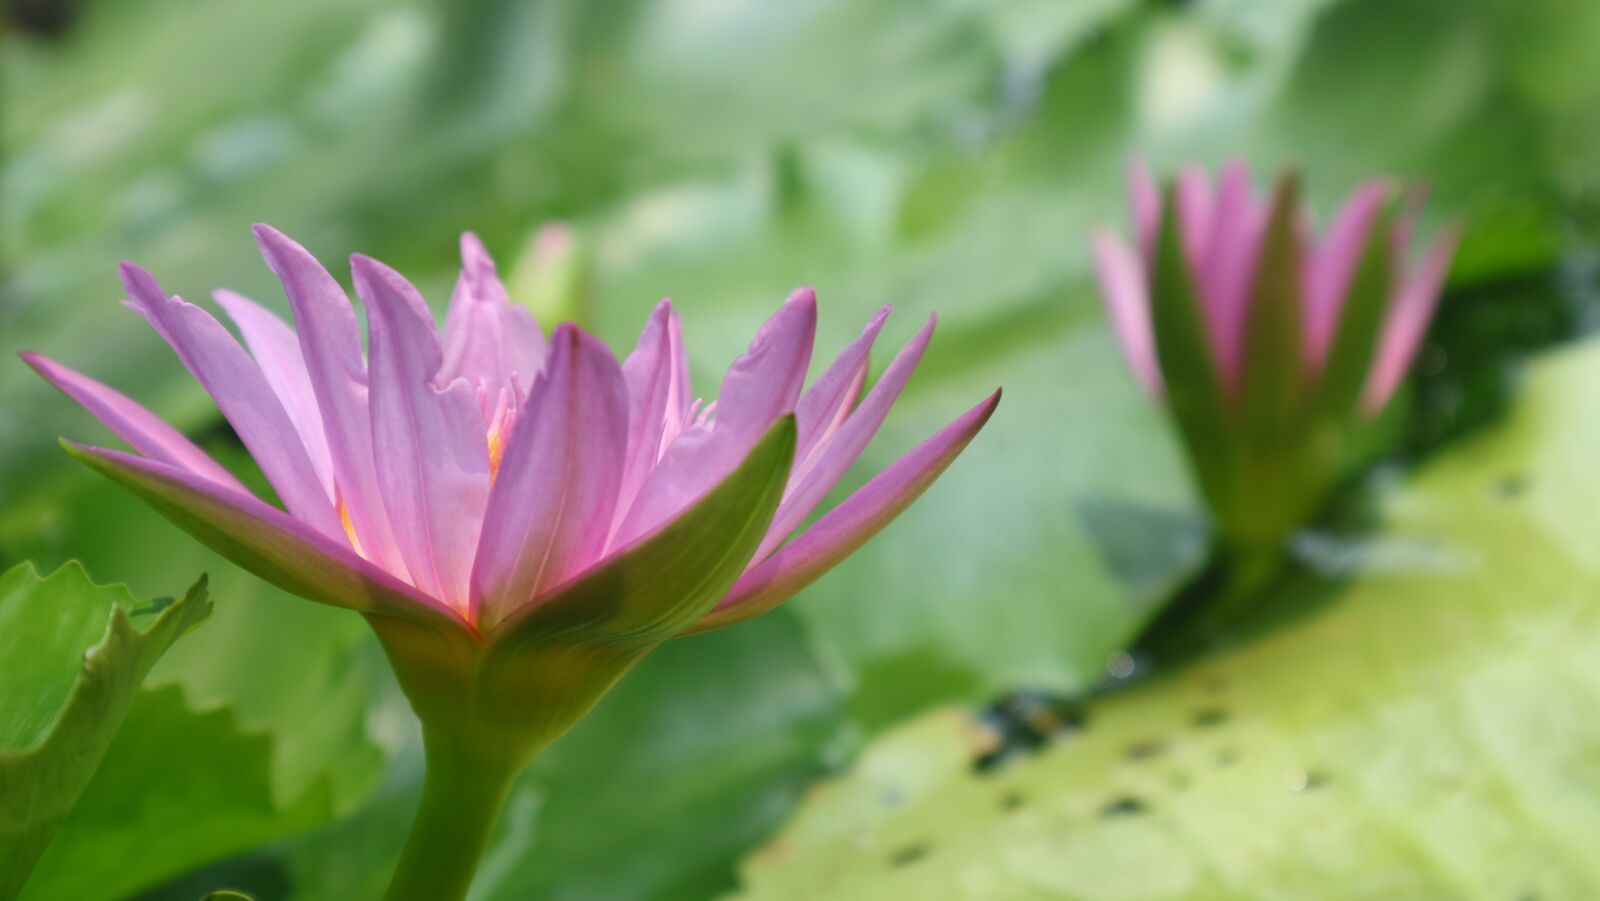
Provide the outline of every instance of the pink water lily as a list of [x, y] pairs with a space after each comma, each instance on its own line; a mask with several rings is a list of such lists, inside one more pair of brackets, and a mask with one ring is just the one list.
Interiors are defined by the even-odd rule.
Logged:
[[812, 353], [817, 307], [811, 289], [794, 291], [728, 371], [716, 402], [703, 404], [692, 394], [679, 318], [666, 299], [651, 312], [636, 348], [620, 365], [604, 343], [567, 324], [545, 337], [526, 308], [510, 303], [488, 253], [472, 234], [461, 239], [463, 265], [441, 334], [420, 294], [395, 271], [366, 256], [351, 259], [355, 288], [367, 311], [369, 350], [363, 355], [355, 310], [334, 278], [302, 247], [269, 227], [256, 228], [260, 250], [285, 287], [296, 328], [244, 296], [220, 290], [214, 297], [244, 338], [243, 346], [207, 311], [171, 296], [137, 265], [120, 267], [129, 306], [145, 318], [213, 398], [284, 504], [282, 510], [254, 496], [203, 451], [142, 407], [110, 388], [36, 353], [22, 355], [39, 373], [83, 405], [138, 453], [79, 447], [89, 463], [133, 485], [163, 511], [182, 510], [187, 528], [262, 577], [315, 600], [383, 615], [441, 617], [482, 634], [520, 609], [534, 606], [671, 522], [731, 472], [780, 418], [795, 418], [794, 462], [769, 525], [742, 575], [696, 628], [725, 625], [770, 608], [818, 577], [891, 520], [949, 464], [987, 419], [999, 395], [987, 399], [893, 465], [793, 541], [785, 544], [862, 452], [916, 367], [934, 328], [932, 320], [903, 348], [865, 396], [869, 352], [890, 310], [880, 310], [808, 390], [801, 391]]
[[1093, 234], [1093, 249], [1103, 300], [1136, 381], [1169, 409], [1215, 526], [1219, 544], [1235, 555], [1275, 561], [1283, 541], [1316, 513], [1340, 479], [1373, 450], [1370, 428], [1404, 379], [1438, 301], [1457, 240], [1457, 228], [1444, 227], [1420, 253], [1412, 252], [1421, 196], [1396, 204], [1392, 182], [1377, 178], [1359, 187], [1318, 234], [1300, 198], [1298, 175], [1285, 171], [1269, 193], [1258, 194], [1243, 163], [1232, 162], [1213, 180], [1198, 165], [1184, 168], [1164, 191], [1137, 162], [1128, 168], [1134, 239], [1128, 243], [1107, 229]]
[[[1271, 212], [1271, 198], [1255, 193], [1246, 164], [1236, 161], [1226, 164], [1215, 181], [1198, 165], [1180, 171], [1172, 193], [1183, 256], [1199, 300], [1213, 361], [1224, 389], [1237, 396], [1244, 378], [1247, 327], [1258, 264]], [[1360, 186], [1333, 216], [1319, 238], [1306, 213], [1297, 221], [1304, 378], [1313, 382], [1324, 369], [1359, 263], [1394, 187], [1387, 179], [1373, 179]], [[1163, 213], [1161, 193], [1147, 168], [1135, 162], [1128, 167], [1128, 189], [1136, 233], [1132, 247], [1111, 230], [1098, 229], [1093, 236], [1094, 254], [1103, 298], [1131, 369], [1142, 387], [1159, 396], [1164, 384], [1151, 319], [1151, 272], [1156, 263], [1158, 224]], [[1409, 247], [1415, 228], [1415, 208], [1393, 223], [1388, 238], [1395, 268], [1391, 275], [1385, 316], [1361, 393], [1362, 410], [1369, 415], [1381, 410], [1400, 384], [1420, 344], [1438, 299], [1458, 237], [1455, 229], [1444, 229], [1414, 261]]]
[[35, 353], [23, 358], [133, 447], [133, 453], [64, 443], [70, 453], [138, 494], [175, 523], [237, 563], [294, 594], [365, 614], [422, 724], [428, 763], [419, 812], [389, 890], [391, 900], [463, 898], [510, 785], [532, 757], [581, 718], [630, 667], [664, 640], [748, 619], [783, 602], [854, 551], [910, 504], [956, 457], [993, 413], [998, 391], [909, 452], [808, 527], [802, 527], [878, 430], [929, 345], [931, 318], [868, 389], [868, 354], [889, 314], [885, 306], [806, 390], [817, 314], [812, 290], [794, 291], [730, 368], [713, 403], [694, 399], [679, 320], [668, 300], [655, 306], [632, 353], [621, 363], [603, 343], [568, 324], [545, 336], [527, 309], [511, 302], [484, 247], [469, 233], [461, 241], [463, 263], [441, 334], [420, 293], [395, 271], [368, 257], [352, 258], [354, 287], [367, 311], [368, 343], [364, 353], [355, 311], [340, 285], [305, 249], [271, 228], [257, 226], [256, 240], [287, 292], [295, 327], [243, 296], [219, 291], [214, 298], [243, 336], [242, 346], [209, 312], [167, 294], [148, 273], [129, 263], [120, 268], [130, 307], [144, 317], [213, 398], [283, 505], [260, 499], [185, 436], [115, 390]]

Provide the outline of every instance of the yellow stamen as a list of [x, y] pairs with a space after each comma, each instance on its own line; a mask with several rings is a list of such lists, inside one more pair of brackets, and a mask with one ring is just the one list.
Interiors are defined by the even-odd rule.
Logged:
[[499, 469], [505, 448], [505, 440], [504, 429], [497, 425], [488, 430], [487, 439], [489, 460], [491, 468], [491, 481], [495, 478]]
[[365, 555], [350, 518], [347, 507], [341, 496], [337, 503], [337, 511], [342, 525], [352, 547], [359, 556], [365, 557]]

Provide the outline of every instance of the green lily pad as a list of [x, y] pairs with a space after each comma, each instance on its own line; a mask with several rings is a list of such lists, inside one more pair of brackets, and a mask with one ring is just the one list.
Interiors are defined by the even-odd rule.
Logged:
[[[80, 890], [120, 897], [269, 841], [309, 830], [357, 809], [377, 787], [388, 753], [410, 738], [411, 715], [365, 622], [358, 616], [297, 599], [238, 569], [170, 525], [135, 498], [103, 479], [86, 479], [55, 495], [47, 508], [16, 507], [0, 513], [0, 530], [10, 530], [10, 546], [41, 560], [75, 552], [96, 572], [116, 572], [138, 592], [161, 585], [167, 571], [208, 571], [216, 608], [207, 624], [205, 640], [180, 643], [151, 671], [108, 760], [59, 834], [30, 885], [30, 898], [77, 897]], [[238, 463], [238, 451], [218, 445], [212, 449], [224, 463]], [[185, 901], [226, 883], [217, 882], [176, 897]]]
[[102, 762], [146, 674], [170, 645], [211, 611], [204, 576], [182, 598], [137, 602], [125, 587], [93, 585], [80, 564], [69, 563], [45, 579], [29, 564], [19, 564], [0, 577], [0, 898], [15, 897]]
[[793, 822], [745, 866], [746, 898], [1036, 897], [1099, 898], [1590, 897], [1600, 888], [1600, 867], [1589, 839], [1600, 832], [1600, 532], [1600, 483], [1591, 464], [1600, 447], [1591, 390], [1600, 379], [1600, 342], [1547, 358], [1530, 372], [1520, 407], [1503, 427], [1441, 456], [1385, 499], [1382, 530], [1356, 545], [1363, 566], [1349, 578], [1301, 576], [1271, 600], [1290, 623], [1243, 645], [1089, 705], [1078, 731], [1036, 757], [980, 773], [973, 762], [986, 737], [965, 714], [945, 709], [904, 727], [870, 747], [850, 776], [819, 791]]

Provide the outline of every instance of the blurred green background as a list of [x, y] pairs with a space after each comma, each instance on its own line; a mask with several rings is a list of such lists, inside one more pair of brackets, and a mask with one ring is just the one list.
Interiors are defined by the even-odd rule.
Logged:
[[[1322, 215], [1362, 178], [1386, 172], [1429, 185], [1428, 222], [1468, 225], [1437, 324], [1418, 364], [1396, 451], [1351, 505], [1380, 507], [1419, 468], [1466, 445], [1525, 455], [1528, 439], [1505, 437], [1526, 360], [1600, 322], [1600, 6], [1586, 0], [996, 0], [475, 0], [457, 3], [362, 0], [11, 0], [0, 46], [0, 569], [28, 558], [47, 570], [70, 558], [144, 596], [175, 594], [208, 570], [217, 614], [159, 663], [84, 800], [60, 833], [25, 898], [192, 898], [227, 884], [268, 900], [375, 896], [403, 838], [421, 776], [416, 727], [360, 618], [287, 597], [232, 567], [58, 452], [57, 436], [104, 441], [104, 431], [12, 357], [21, 348], [42, 351], [146, 402], [228, 462], [248, 465], [230, 431], [161, 341], [117, 303], [116, 261], [130, 258], [193, 301], [228, 286], [286, 312], [281, 290], [257, 255], [247, 226], [263, 220], [298, 238], [344, 280], [346, 253], [367, 252], [408, 273], [440, 311], [454, 277], [456, 235], [472, 228], [510, 271], [540, 224], [558, 218], [577, 228], [594, 291], [584, 323], [618, 348], [629, 348], [654, 301], [672, 295], [683, 317], [697, 390], [708, 394], [762, 319], [799, 283], [820, 294], [819, 360], [827, 360], [883, 302], [896, 305], [884, 339], [899, 344], [934, 310], [941, 324], [922, 367], [842, 493], [1001, 384], [1006, 398], [992, 424], [934, 489], [878, 539], [784, 609], [739, 629], [672, 643], [648, 660], [520, 783], [475, 890], [478, 899], [704, 898], [759, 883], [762, 864], [738, 865], [790, 820], [813, 782], [848, 769], [876, 736], [942, 704], [978, 707], [1023, 688], [1070, 696], [1097, 688], [1153, 612], [1204, 562], [1206, 533], [1168, 426], [1128, 379], [1096, 298], [1086, 247], [1092, 225], [1126, 223], [1121, 169], [1135, 153], [1159, 168], [1242, 155], [1262, 173], [1296, 163]], [[1364, 515], [1320, 533], [1293, 598], [1336, 601], [1376, 527]], [[858, 822], [853, 844], [915, 868]], [[1573, 747], [1590, 772], [1600, 748], [1587, 734]], [[849, 891], [883, 897], [870, 879]], [[1378, 640], [1354, 625], [1343, 640]]]

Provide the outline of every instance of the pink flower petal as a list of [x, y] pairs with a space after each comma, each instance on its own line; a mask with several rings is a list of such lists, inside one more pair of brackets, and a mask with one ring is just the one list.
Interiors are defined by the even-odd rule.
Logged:
[[360, 255], [351, 259], [356, 290], [368, 310], [369, 335], [370, 407], [378, 478], [395, 536], [414, 585], [463, 613], [467, 612], [471, 571], [490, 488], [490, 462], [484, 421], [475, 390], [462, 379], [437, 388], [434, 380], [443, 362], [439, 338], [426, 303], [413, 286], [393, 270], [369, 258]]
[[249, 299], [230, 291], [218, 290], [212, 296], [239, 329], [252, 356], [293, 423], [329, 498], [336, 496], [332, 461], [316, 396], [301, 352], [298, 338], [290, 327], [274, 314]]
[[783, 414], [794, 411], [808, 368], [815, 336], [816, 304], [814, 292], [807, 287], [795, 291], [783, 305], [758, 331], [747, 352], [734, 362], [725, 376], [717, 398], [716, 429], [739, 435], [737, 458], [742, 458], [753, 443]]
[[678, 369], [684, 365], [681, 335], [670, 299], [664, 299], [653, 309], [635, 349], [621, 365], [628, 392], [628, 434], [626, 460], [620, 483], [613, 530], [621, 526], [621, 519], [656, 464], [663, 450], [684, 428], [688, 410], [688, 399], [683, 392], [687, 376]]
[[792, 411], [802, 388], [814, 339], [816, 318], [815, 297], [809, 289], [799, 289], [758, 331], [747, 352], [734, 362], [725, 377], [716, 403], [715, 424], [697, 424], [684, 430], [669, 447], [625, 513], [609, 544], [626, 545], [671, 519], [727, 475], [747, 455], [754, 444], [779, 417]]
[[270, 227], [257, 224], [253, 230], [264, 259], [282, 282], [291, 306], [302, 354], [315, 392], [334, 469], [338, 496], [363, 555], [404, 579], [408, 574], [392, 531], [374, 463], [366, 370], [355, 312], [342, 287], [303, 247]]
[[146, 458], [178, 468], [241, 492], [248, 492], [234, 476], [179, 432], [147, 409], [109, 387], [39, 354], [23, 351], [21, 358], [51, 384], [76, 401], [120, 438]]
[[1134, 230], [1140, 256], [1145, 265], [1154, 265], [1161, 207], [1160, 190], [1146, 165], [1140, 160], [1130, 159], [1126, 168], [1127, 189], [1133, 214]]
[[810, 514], [860, 455], [877, 431], [923, 356], [935, 326], [935, 318], [931, 316], [926, 325], [898, 354], [858, 408], [847, 419], [837, 433], [810, 459], [799, 464], [791, 478], [786, 495], [755, 558], [761, 559], [778, 547]]
[[1137, 383], [1150, 395], [1159, 396], [1163, 393], [1162, 380], [1155, 347], [1149, 297], [1145, 274], [1138, 257], [1117, 235], [1105, 230], [1096, 230], [1092, 237], [1097, 276], [1110, 320]]
[[339, 539], [343, 534], [338, 518], [294, 426], [259, 369], [228, 331], [207, 312], [176, 298], [168, 298], [153, 276], [129, 262], [119, 267], [123, 283], [130, 295], [129, 305], [146, 318], [215, 401], [290, 512], [325, 535]]
[[431, 623], [451, 623], [466, 628], [465, 621], [432, 599], [355, 554], [342, 539], [330, 539], [298, 519], [250, 495], [166, 464], [124, 453], [62, 441], [68, 453], [135, 493], [169, 520], [233, 562], [286, 591], [317, 602], [371, 614], [405, 617]]
[[1363, 409], [1368, 416], [1375, 416], [1381, 411], [1402, 381], [1421, 342], [1441, 294], [1445, 279], [1460, 236], [1458, 230], [1452, 227], [1442, 231], [1435, 239], [1416, 268], [1405, 277], [1391, 305], [1390, 314], [1380, 337], [1376, 358], [1363, 395]]
[[519, 396], [525, 396], [544, 362], [545, 340], [529, 309], [510, 303], [493, 261], [479, 239], [469, 231], [461, 237], [462, 268], [447, 314], [443, 347], [444, 361], [440, 379], [444, 383], [459, 378], [487, 389], [491, 397], [502, 387], [513, 386]]
[[1304, 264], [1304, 295], [1306, 306], [1306, 341], [1307, 363], [1312, 372], [1320, 372], [1330, 350], [1344, 304], [1372, 228], [1389, 192], [1389, 184], [1375, 180], [1362, 185], [1346, 202], [1331, 221], [1319, 246], [1309, 252]]
[[486, 629], [598, 560], [605, 546], [623, 470], [628, 425], [627, 386], [620, 367], [606, 345], [568, 324], [555, 330], [546, 371], [533, 387], [527, 409], [513, 434], [491, 493], [472, 579], [474, 621]]
[[508, 616], [488, 635], [492, 653], [511, 651], [526, 660], [531, 649], [541, 658], [562, 645], [583, 647], [583, 657], [633, 654], [679, 634], [695, 623], [725, 595], [748, 564], [778, 505], [793, 460], [796, 432], [793, 416], [782, 416], [731, 473], [672, 520]]
[[1270, 211], [1253, 196], [1247, 167], [1240, 161], [1232, 161], [1222, 169], [1210, 240], [1210, 248], [1201, 289], [1213, 342], [1225, 384], [1237, 386], [1242, 375], [1246, 324], [1260, 249]]
[[999, 391], [928, 439], [883, 471], [789, 544], [749, 569], [717, 607], [694, 627], [693, 632], [708, 631], [748, 619], [772, 609], [816, 580], [870, 539], [916, 499], [962, 451], [992, 415], [1001, 395]]
[[1216, 208], [1216, 200], [1209, 176], [1201, 166], [1191, 165], [1181, 169], [1176, 181], [1175, 198], [1179, 236], [1196, 284], [1201, 285], [1209, 268]]
[[892, 308], [886, 304], [871, 317], [858, 338], [847, 345], [825, 372], [800, 397], [795, 411], [798, 429], [796, 464], [797, 472], [806, 466], [812, 455], [831, 437], [850, 414], [865, 382], [870, 351]]

